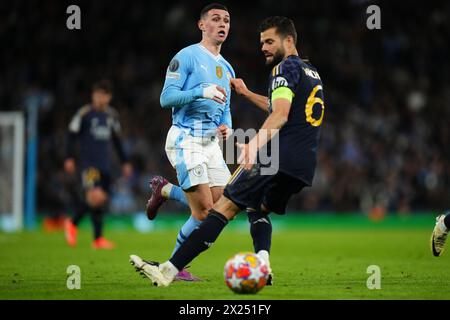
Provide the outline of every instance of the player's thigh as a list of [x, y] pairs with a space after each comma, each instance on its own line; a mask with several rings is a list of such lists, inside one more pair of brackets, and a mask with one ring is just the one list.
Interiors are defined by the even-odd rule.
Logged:
[[222, 151], [216, 141], [213, 141], [208, 147], [208, 154], [207, 152], [208, 159], [207, 166], [209, 183], [213, 196], [213, 201], [216, 202], [220, 197], [223, 193], [224, 188], [230, 179], [231, 174], [224, 160]]
[[187, 135], [178, 129], [172, 130], [169, 133], [166, 145], [166, 153], [171, 163], [174, 167], [177, 173], [177, 179], [180, 186], [183, 190], [187, 190], [195, 186], [202, 184], [209, 184], [208, 170], [207, 167], [208, 158], [205, 153], [206, 152], [202, 145], [194, 140], [192, 136]]
[[213, 205], [213, 209], [221, 214], [227, 218], [227, 220], [232, 220], [241, 210], [233, 201], [224, 196], [221, 196], [217, 202]]
[[100, 187], [95, 187], [88, 189], [86, 192], [86, 201], [90, 207], [94, 208], [98, 208], [102, 207], [107, 203], [108, 199], [108, 193]]
[[213, 200], [210, 188], [208, 184], [200, 184], [195, 186], [194, 186], [185, 191], [185, 194], [189, 204], [190, 210], [191, 208], [191, 213], [196, 219], [200, 220], [204, 220], [207, 216], [208, 212], [213, 206]]
[[278, 172], [266, 190], [265, 194], [262, 201], [262, 208], [264, 211], [273, 212], [279, 214], [283, 214], [285, 213], [288, 202], [293, 195], [300, 192], [303, 188], [307, 186], [304, 182], [300, 180], [283, 173]]

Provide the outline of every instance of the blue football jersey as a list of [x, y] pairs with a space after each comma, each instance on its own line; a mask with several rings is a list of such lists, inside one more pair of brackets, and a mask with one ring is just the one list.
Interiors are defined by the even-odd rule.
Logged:
[[[231, 96], [230, 79], [235, 77], [234, 71], [230, 64], [220, 55], [215, 56], [200, 44], [194, 44], [183, 49], [174, 56], [167, 70], [164, 86], [160, 99], [162, 108], [172, 108], [172, 115], [173, 125], [186, 130], [193, 136], [203, 136], [215, 134], [216, 130], [219, 125], [224, 124], [231, 128], [232, 124], [230, 110], [230, 100]], [[221, 104], [209, 99], [202, 98], [203, 89], [211, 84], [215, 84], [224, 88], [227, 94], [227, 99], [225, 104]]]

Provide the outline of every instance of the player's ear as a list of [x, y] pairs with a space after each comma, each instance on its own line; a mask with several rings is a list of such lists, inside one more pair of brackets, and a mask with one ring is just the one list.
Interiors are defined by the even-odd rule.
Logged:
[[198, 27], [203, 33], [204, 29], [204, 23], [203, 19], [200, 19], [198, 22]]
[[293, 36], [289, 35], [285, 37], [285, 39], [287, 43], [290, 47], [295, 47], [295, 42]]

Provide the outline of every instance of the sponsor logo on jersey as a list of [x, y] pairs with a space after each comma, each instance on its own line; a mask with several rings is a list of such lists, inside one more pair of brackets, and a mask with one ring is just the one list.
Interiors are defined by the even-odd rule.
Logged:
[[279, 87], [287, 87], [288, 85], [288, 81], [283, 77], [279, 76], [275, 78], [274, 78], [272, 82], [272, 90], [274, 90]]

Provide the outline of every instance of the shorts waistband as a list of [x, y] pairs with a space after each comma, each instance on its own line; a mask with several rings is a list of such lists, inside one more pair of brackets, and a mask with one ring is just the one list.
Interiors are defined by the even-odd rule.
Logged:
[[213, 142], [217, 140], [217, 136], [213, 135], [209, 136], [199, 137], [191, 136], [191, 137], [194, 142], [202, 143]]

